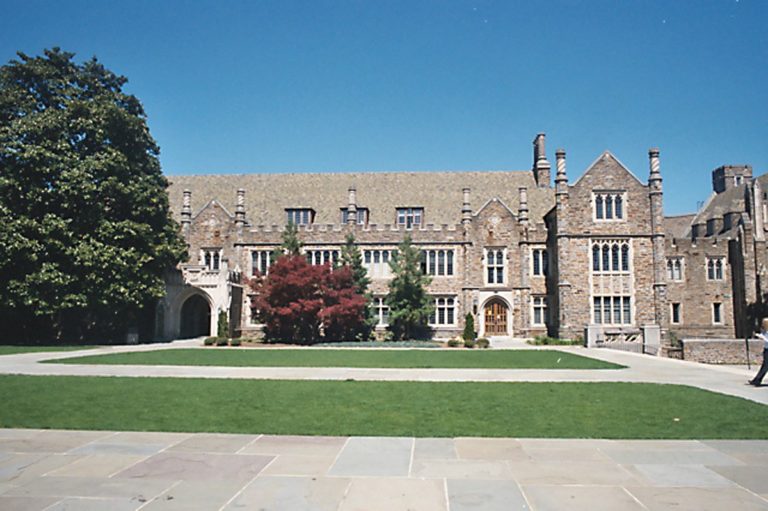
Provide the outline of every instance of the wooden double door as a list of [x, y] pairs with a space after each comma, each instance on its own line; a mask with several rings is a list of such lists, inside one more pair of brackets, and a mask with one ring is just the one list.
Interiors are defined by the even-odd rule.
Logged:
[[509, 335], [508, 326], [508, 308], [504, 302], [495, 299], [486, 304], [484, 312], [485, 322], [485, 336], [504, 336]]

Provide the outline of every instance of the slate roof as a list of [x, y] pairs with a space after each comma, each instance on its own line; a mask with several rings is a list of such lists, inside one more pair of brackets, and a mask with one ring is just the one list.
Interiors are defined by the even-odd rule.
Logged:
[[664, 232], [669, 236], [676, 239], [685, 238], [690, 236], [690, 230], [691, 222], [695, 216], [695, 214], [687, 214], [685, 215], [681, 215], [665, 217], [663, 221]]
[[529, 215], [532, 221], [539, 222], [554, 205], [554, 191], [549, 188], [537, 188], [532, 171], [443, 171], [439, 172], [367, 172], [345, 173], [235, 174], [168, 176], [170, 204], [174, 217], [179, 220], [184, 189], [190, 190], [193, 216], [214, 198], [228, 210], [234, 213], [237, 188], [245, 188], [246, 219], [252, 225], [283, 225], [286, 220], [285, 208], [312, 208], [315, 212], [315, 224], [339, 224], [341, 218], [340, 209], [347, 207], [349, 187], [356, 187], [357, 206], [369, 208], [369, 223], [394, 224], [397, 207], [424, 207], [423, 224], [456, 224], [460, 222], [463, 197], [462, 188], [470, 188], [470, 204], [475, 213], [490, 199], [499, 197], [516, 215], [519, 204], [519, 187], [528, 188]]
[[702, 208], [696, 215], [692, 224], [706, 223], [707, 220], [715, 218], [722, 218], [726, 213], [735, 212], [741, 212], [745, 211], [745, 196], [748, 184], [744, 183], [717, 194], [713, 193]]

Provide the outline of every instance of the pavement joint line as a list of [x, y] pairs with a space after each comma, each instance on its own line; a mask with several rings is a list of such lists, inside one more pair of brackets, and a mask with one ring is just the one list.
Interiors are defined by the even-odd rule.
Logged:
[[273, 463], [277, 460], [278, 456], [274, 456], [263, 468], [248, 481], [229, 499], [219, 508], [219, 511], [222, 511], [245, 491], [246, 488], [250, 485]]
[[167, 488], [163, 491], [151, 499], [148, 499], [134, 511], [139, 511], [147, 506], [151, 503], [156, 501], [176, 487], [182, 483], [182, 480], [177, 480]]
[[348, 497], [349, 492], [351, 488], [352, 483], [352, 479], [350, 478], [347, 483], [341, 498], [336, 508], [337, 511], [339, 511], [345, 502]]
[[233, 454], [243, 454], [242, 451], [243, 451], [248, 447], [252, 445], [258, 440], [264, 436], [263, 434], [258, 434], [254, 438], [239, 449]]
[[412, 477], [412, 471], [414, 459], [415, 447], [416, 439], [414, 436], [412, 439], [410, 453], [409, 460], [408, 473], [408, 477]]
[[338, 461], [341, 455], [341, 454], [347, 447], [351, 438], [353, 437], [349, 436], [348, 436], [344, 443], [337, 453], [329, 467], [328, 470], [329, 474]]
[[442, 483], [443, 489], [443, 494], [445, 501], [445, 503], [446, 511], [450, 511], [450, 500], [449, 496], [448, 489], [447, 477], [443, 477], [445, 478], [442, 478], [443, 484]]
[[65, 452], [64, 454], [71, 454], [73, 451], [95, 443], [117, 436], [119, 432], [114, 431], [112, 432], [103, 432], [105, 433], [103, 437], [99, 437], [92, 440], [76, 447], [74, 447]]
[[628, 495], [642, 508], [648, 510], [646, 509], [650, 509], [640, 501], [635, 495], [631, 493], [627, 487], [621, 485], [621, 489]]

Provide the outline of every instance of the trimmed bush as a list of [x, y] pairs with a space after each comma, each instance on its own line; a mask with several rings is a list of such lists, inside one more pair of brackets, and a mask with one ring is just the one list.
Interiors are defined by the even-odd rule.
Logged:
[[227, 346], [229, 341], [228, 338], [224, 337], [217, 337], [216, 340], [216, 346]]
[[461, 341], [458, 339], [451, 339], [447, 342], [447, 346], [453, 348], [461, 346]]
[[242, 343], [240, 339], [231, 339], [230, 342], [230, 346], [237, 347], [241, 346]]
[[209, 337], [204, 340], [204, 346], [213, 346], [216, 342], [217, 338], [215, 337]]
[[475, 343], [474, 339], [464, 339], [464, 347], [467, 348], [471, 349], [475, 347]]
[[549, 337], [545, 335], [539, 335], [530, 340], [527, 341], [528, 344], [539, 345], [583, 345], [584, 343], [583, 338], [578, 337], [574, 339], [561, 339], [557, 338]]
[[488, 349], [490, 346], [490, 341], [486, 338], [479, 338], [481, 339], [477, 339], [476, 344], [477, 347], [481, 349]]
[[465, 341], [469, 340], [473, 341], [477, 338], [477, 334], [474, 327], [474, 317], [471, 313], [467, 313], [465, 317], [465, 325], [462, 336]]

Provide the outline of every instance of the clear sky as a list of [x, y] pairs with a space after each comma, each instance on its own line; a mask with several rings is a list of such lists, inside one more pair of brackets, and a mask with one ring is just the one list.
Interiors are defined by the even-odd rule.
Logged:
[[554, 166], [554, 149], [565, 147], [572, 182], [605, 148], [610, 150], [644, 181], [648, 176], [647, 149], [660, 146], [667, 215], [692, 211], [711, 193], [710, 171], [721, 164], [751, 163], [757, 175], [768, 171], [768, 0], [633, 1], [331, 1], [81, 1], [0, 0], [0, 63], [10, 61], [18, 50], [34, 55], [53, 45], [77, 54], [78, 61], [96, 55], [108, 68], [129, 78], [128, 90], [143, 101], [152, 133], [161, 147], [161, 162], [167, 175], [186, 173], [529, 169], [532, 162], [532, 140], [537, 132], [547, 133], [547, 153]]

